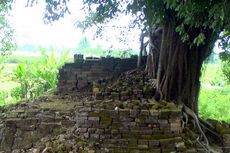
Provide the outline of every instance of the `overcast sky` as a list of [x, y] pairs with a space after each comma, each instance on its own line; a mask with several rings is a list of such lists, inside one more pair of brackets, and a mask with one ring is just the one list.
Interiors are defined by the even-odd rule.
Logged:
[[64, 48], [62, 47], [69, 48], [73, 48], [77, 46], [81, 37], [86, 36], [91, 40], [94, 45], [100, 45], [106, 48], [112, 46], [115, 48], [123, 48], [125, 49], [130, 48], [137, 49], [139, 48], [138, 39], [139, 30], [136, 29], [126, 35], [133, 40], [129, 40], [131, 44], [125, 47], [122, 43], [120, 43], [115, 35], [118, 34], [118, 31], [111, 27], [113, 24], [117, 25], [121, 25], [123, 26], [128, 25], [130, 17], [124, 15], [118, 20], [114, 21], [109, 24], [109, 28], [106, 29], [106, 36], [101, 39], [93, 40], [93, 33], [95, 33], [95, 27], [90, 29], [84, 33], [82, 33], [82, 30], [75, 27], [74, 24], [76, 20], [84, 18], [84, 14], [81, 10], [82, 6], [81, 1], [71, 1], [70, 10], [72, 15], [66, 15], [66, 18], [61, 19], [57, 22], [53, 23], [53, 25], [45, 25], [43, 22], [43, 17], [44, 3], [38, 3], [40, 4], [33, 7], [25, 7], [25, 1], [21, 0], [20, 1], [16, 1], [13, 7], [12, 12], [11, 20], [13, 28], [15, 29], [15, 34], [17, 43], [20, 47], [25, 44], [29, 44], [50, 46]]

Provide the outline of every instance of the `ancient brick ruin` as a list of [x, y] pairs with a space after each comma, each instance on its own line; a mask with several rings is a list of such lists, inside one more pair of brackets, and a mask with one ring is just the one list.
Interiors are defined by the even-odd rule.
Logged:
[[[100, 59], [89, 59], [83, 60], [82, 56], [76, 55], [74, 63], [65, 64], [60, 72], [57, 95], [41, 96], [32, 102], [24, 102], [20, 104], [0, 109], [0, 152], [6, 153], [10, 152], [15, 153], [46, 153], [50, 152], [61, 153], [142, 153], [170, 153], [174, 152], [183, 153], [204, 153], [208, 151], [186, 132], [184, 117], [183, 119], [182, 107], [171, 102], [162, 101], [158, 102], [153, 99], [153, 94], [155, 91], [155, 81], [148, 78], [143, 71], [136, 70], [133, 74], [132, 70], [136, 68], [137, 58], [133, 57], [129, 59], [106, 58]], [[230, 127], [226, 124], [217, 124], [213, 126], [220, 135], [224, 142], [211, 146], [220, 153], [230, 153]], [[83, 88], [90, 85], [91, 91], [86, 97]], [[130, 73], [122, 73], [128, 71]]]
[[76, 90], [79, 90], [88, 85], [93, 83], [93, 81], [108, 79], [119, 76], [122, 73], [132, 69], [136, 68], [137, 64], [137, 56], [134, 56], [130, 58], [124, 59], [116, 58], [110, 57], [112, 58], [89, 58], [83, 59], [83, 55], [75, 55], [74, 58], [74, 63], [66, 63], [60, 71], [59, 74], [59, 79], [57, 91], [60, 93]]

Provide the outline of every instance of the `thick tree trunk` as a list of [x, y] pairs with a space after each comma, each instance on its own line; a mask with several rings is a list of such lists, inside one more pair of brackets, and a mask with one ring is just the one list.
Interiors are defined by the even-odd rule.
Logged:
[[147, 56], [146, 45], [147, 47], [148, 42], [144, 42], [144, 38], [148, 35], [147, 34], [143, 29], [140, 36], [140, 50], [138, 58], [137, 67], [138, 68], [140, 68], [143, 64], [145, 60], [143, 60], [143, 56]]
[[202, 64], [206, 57], [209, 52], [208, 45], [208, 39], [204, 46], [198, 46], [200, 47], [195, 46], [191, 47], [186, 43], [182, 42], [179, 36], [175, 31], [175, 27], [172, 25], [165, 25], [163, 29], [162, 37], [162, 41], [160, 55], [158, 71], [157, 78], [158, 81], [157, 86], [157, 90], [161, 96], [161, 100], [162, 99], [169, 101], [182, 102], [191, 109], [198, 115], [198, 100], [200, 85], [199, 79], [201, 74], [201, 70]]
[[161, 46], [162, 32], [162, 28], [158, 28], [156, 29], [152, 29], [152, 31], [150, 31], [149, 38], [149, 53], [147, 58], [146, 71], [149, 77], [154, 78], [158, 77], [157, 76], [158, 67], [160, 51]]

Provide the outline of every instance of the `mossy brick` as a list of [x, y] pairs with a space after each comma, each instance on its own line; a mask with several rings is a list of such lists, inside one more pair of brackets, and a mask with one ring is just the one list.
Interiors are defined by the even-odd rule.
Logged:
[[121, 109], [119, 110], [119, 114], [121, 117], [125, 116], [123, 117], [128, 117], [130, 113], [130, 109]]
[[95, 133], [98, 134], [103, 135], [101, 134], [105, 134], [105, 129], [101, 128], [102, 129], [96, 129]]
[[170, 118], [179, 117], [177, 116], [182, 116], [182, 109], [178, 108], [170, 110]]
[[171, 111], [167, 109], [161, 109], [163, 110], [159, 110], [159, 118], [162, 119], [168, 119], [170, 115]]
[[78, 112], [81, 112], [79, 113], [84, 112], [90, 112], [92, 109], [92, 107], [81, 107], [83, 108], [79, 108]]
[[24, 149], [31, 148], [33, 144], [33, 143], [37, 142], [40, 138], [39, 134], [38, 132], [30, 131], [31, 132], [26, 132], [21, 135], [20, 136], [15, 138], [14, 142], [14, 146], [13, 144], [12, 149]]
[[99, 113], [100, 121], [100, 125], [103, 124], [105, 124], [110, 125], [112, 121], [112, 119], [108, 111], [104, 110], [105, 111], [100, 111]]
[[169, 130], [171, 130], [170, 124], [168, 123], [160, 123], [159, 126], [160, 124], [160, 129], [164, 131], [166, 131], [166, 129]]
[[153, 136], [152, 134], [151, 139], [156, 140], [160, 140], [165, 139], [172, 138], [176, 137], [172, 134], [168, 134], [160, 133], [153, 133]]
[[111, 134], [111, 129], [105, 128], [105, 134]]
[[106, 139], [105, 140], [111, 139], [111, 135], [109, 134], [100, 134], [100, 139], [102, 140]]
[[160, 144], [159, 140], [149, 140], [149, 143], [148, 141], [150, 148], [155, 148], [160, 146]]
[[80, 133], [86, 133], [88, 129], [89, 128], [77, 128], [77, 131]]
[[76, 123], [79, 124], [83, 124], [87, 122], [88, 117], [78, 117]]
[[111, 129], [120, 129], [118, 128], [122, 127], [122, 123], [120, 122], [114, 122], [113, 120], [111, 127]]
[[135, 118], [139, 116], [140, 110], [136, 109], [130, 109], [130, 117], [131, 117]]
[[94, 132], [98, 129], [94, 128], [88, 128], [88, 131], [87, 132], [91, 134], [92, 133], [96, 133]]
[[127, 139], [128, 143], [128, 147], [131, 148], [136, 148], [138, 143], [138, 140], [134, 138], [132, 139]]
[[111, 117], [114, 118], [118, 118], [119, 112], [118, 110], [109, 110], [108, 112]]
[[146, 117], [150, 115], [150, 114], [149, 110], [142, 110], [141, 109], [140, 116], [142, 116]]
[[148, 149], [150, 147], [147, 145], [138, 145], [136, 146], [140, 149]]
[[117, 149], [113, 149], [108, 152], [112, 153], [129, 153], [131, 152], [127, 149], [121, 149], [115, 148]]
[[90, 134], [89, 138], [90, 137], [92, 139], [99, 139], [100, 137], [100, 135], [98, 134]]
[[64, 127], [71, 127], [75, 125], [77, 123], [75, 121], [67, 120], [62, 120], [61, 123]]
[[88, 116], [91, 117], [99, 117], [99, 112], [95, 111], [91, 111], [93, 112], [88, 112]]
[[98, 121], [98, 123], [100, 119], [99, 115], [98, 117], [94, 116], [96, 117], [88, 117], [88, 120], [91, 121]]
[[104, 97], [102, 93], [103, 92], [96, 92], [94, 95], [96, 100], [102, 100]]
[[139, 134], [144, 135], [152, 135], [153, 134], [153, 130], [141, 130], [140, 129]]
[[165, 148], [161, 148], [161, 153], [169, 153], [176, 152], [176, 149], [172, 147], [173, 148], [167, 147], [163, 147]]
[[132, 128], [137, 126], [137, 123], [135, 122], [129, 122], [127, 123], [128, 127]]
[[117, 129], [111, 129], [111, 133], [112, 135], [115, 134], [119, 134], [119, 130]]
[[158, 119], [158, 123], [161, 124], [169, 124], [168, 120], [166, 119]]
[[152, 139], [152, 135], [148, 135], [144, 134], [145, 135], [141, 134], [139, 136], [140, 139], [144, 139], [148, 140]]
[[80, 128], [91, 128], [92, 127], [92, 123], [86, 122], [81, 124], [77, 123], [77, 126]]
[[158, 117], [160, 113], [159, 112], [159, 111], [154, 109], [150, 109], [149, 112], [150, 112], [150, 116]]
[[6, 119], [5, 122], [6, 126], [13, 127], [11, 126], [20, 127], [18, 128], [23, 127], [27, 125], [34, 125], [38, 123], [38, 119], [36, 118], [29, 118], [25, 119], [15, 118], [9, 118], [11, 119]]
[[126, 139], [118, 139], [118, 145], [119, 143], [118, 148], [128, 148], [129, 141]]
[[148, 140], [140, 139], [138, 141], [138, 145], [149, 145], [148, 141], [149, 142]]
[[182, 138], [180, 137], [171, 137], [173, 138], [168, 138], [160, 139], [159, 142], [160, 140], [160, 145], [163, 146], [167, 146], [171, 144], [173, 144], [173, 145], [178, 142], [181, 142], [182, 140]]
[[145, 121], [147, 123], [158, 123], [158, 117], [156, 116], [150, 116], [146, 118]]
[[169, 123], [181, 123], [182, 122], [182, 118], [180, 117], [176, 117], [174, 118], [170, 118], [168, 119]]
[[180, 132], [178, 133], [182, 132], [182, 130], [181, 123], [170, 123], [170, 130], [173, 132]]

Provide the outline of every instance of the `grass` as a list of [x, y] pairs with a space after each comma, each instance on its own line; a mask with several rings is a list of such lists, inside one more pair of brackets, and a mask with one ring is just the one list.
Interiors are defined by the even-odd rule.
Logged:
[[11, 74], [13, 69], [17, 66], [17, 64], [7, 63], [8, 64], [4, 64], [4, 68], [1, 72], [0, 77], [0, 106], [12, 104], [16, 103], [16, 100], [11, 97], [10, 95], [10, 91], [14, 88], [19, 86], [19, 83], [16, 82], [11, 80], [10, 75]]
[[203, 73], [201, 79], [202, 84], [200, 92], [199, 101], [199, 114], [202, 118], [207, 119], [213, 119], [221, 121], [225, 121], [230, 123], [230, 85], [227, 85], [224, 81], [221, 71], [221, 65], [217, 64], [207, 64], [202, 72]]

